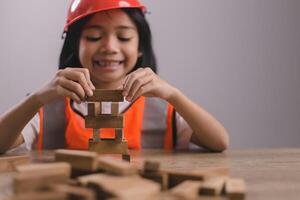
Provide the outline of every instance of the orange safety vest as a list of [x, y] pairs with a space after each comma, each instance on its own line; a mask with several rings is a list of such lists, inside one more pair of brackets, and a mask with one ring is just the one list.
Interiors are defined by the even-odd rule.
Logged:
[[[85, 128], [84, 118], [75, 112], [71, 107], [70, 99], [66, 98], [63, 102], [59, 102], [65, 113], [60, 114], [55, 116], [51, 116], [51, 121], [58, 121], [58, 124], [62, 121], [66, 121], [65, 125], [57, 125], [52, 123], [50, 127], [51, 131], [46, 131], [47, 122], [44, 111], [45, 107], [41, 108], [39, 112], [40, 118], [40, 130], [37, 147], [38, 149], [61, 148], [88, 150], [88, 140], [93, 137], [93, 130], [90, 128]], [[145, 108], [145, 97], [140, 97], [124, 114], [124, 136], [128, 143], [129, 149], [141, 149], [141, 139], [143, 136], [143, 132], [142, 127], [143, 123], [148, 123], [143, 121]], [[173, 105], [167, 104], [166, 119], [166, 128], [164, 136], [164, 149], [169, 150], [173, 149], [174, 145], [174, 137], [176, 140], [176, 137], [174, 129], [176, 129], [174, 122], [174, 110]], [[114, 137], [115, 131], [113, 128], [102, 128], [100, 131], [101, 138], [110, 138]], [[60, 145], [52, 144], [46, 147], [45, 143], [50, 141], [45, 141], [45, 137], [51, 141], [50, 143], [61, 143], [59, 140], [64, 140], [64, 146], [61, 144]], [[47, 110], [55, 110], [57, 106], [52, 106]], [[52, 126], [61, 126], [59, 130]], [[64, 129], [64, 133], [57, 133], [62, 131]], [[44, 132], [51, 135], [46, 136]]]

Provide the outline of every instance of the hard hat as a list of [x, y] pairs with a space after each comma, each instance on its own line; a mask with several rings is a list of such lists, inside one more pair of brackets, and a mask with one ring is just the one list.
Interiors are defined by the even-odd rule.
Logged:
[[147, 8], [143, 5], [137, 0], [73, 0], [68, 11], [67, 20], [64, 27], [64, 30], [67, 31], [70, 25], [82, 18], [88, 15], [101, 11], [119, 8], [137, 8], [141, 9], [141, 11], [145, 12]]

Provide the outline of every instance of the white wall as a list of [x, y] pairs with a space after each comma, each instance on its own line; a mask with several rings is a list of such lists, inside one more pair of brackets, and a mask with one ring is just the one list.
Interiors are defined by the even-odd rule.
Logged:
[[[153, 30], [154, 38], [154, 44], [158, 59], [160, 75], [213, 114], [223, 123], [230, 133], [232, 148], [249, 147], [300, 147], [300, 77], [300, 0], [294, 0], [213, 0], [143, 0], [148, 6], [151, 14], [147, 15]], [[2, 93], [1, 97], [0, 112], [3, 112], [23, 98], [26, 93], [36, 89], [47, 80], [52, 77], [57, 67], [58, 57], [62, 43], [60, 38], [68, 4], [71, 1], [53, 0], [0, 0], [0, 7], [0, 89]]]

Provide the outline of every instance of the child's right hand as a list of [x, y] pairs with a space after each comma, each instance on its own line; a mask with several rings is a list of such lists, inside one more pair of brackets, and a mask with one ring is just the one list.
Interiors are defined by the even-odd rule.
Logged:
[[65, 68], [65, 69], [57, 71], [54, 78], [44, 86], [37, 92], [38, 98], [42, 105], [44, 105], [50, 102], [63, 97], [68, 97], [79, 103], [87, 96], [93, 96], [93, 90], [95, 90], [95, 86], [93, 84], [90, 79], [90, 74], [88, 69], [84, 68]]

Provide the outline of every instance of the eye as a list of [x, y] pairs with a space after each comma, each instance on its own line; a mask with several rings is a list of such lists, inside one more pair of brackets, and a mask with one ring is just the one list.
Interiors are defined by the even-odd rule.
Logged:
[[131, 38], [127, 37], [118, 37], [119, 40], [123, 42], [127, 42], [131, 40]]
[[91, 42], [95, 42], [100, 40], [102, 38], [100, 37], [94, 37], [86, 36], [86, 40]]

